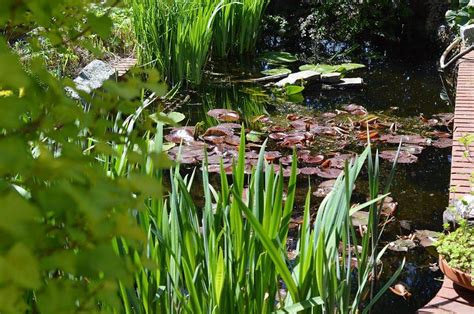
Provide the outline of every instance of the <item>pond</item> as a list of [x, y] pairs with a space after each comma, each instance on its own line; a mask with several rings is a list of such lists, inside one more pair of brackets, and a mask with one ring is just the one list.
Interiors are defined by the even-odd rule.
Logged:
[[[267, 115], [277, 121], [285, 118], [289, 113], [311, 117], [320, 117], [325, 113], [341, 110], [344, 105], [355, 104], [365, 107], [370, 113], [385, 115], [402, 123], [417, 123], [420, 119], [429, 118], [436, 114], [453, 111], [439, 96], [442, 89], [436, 67], [438, 52], [409, 49], [402, 52], [398, 49], [376, 50], [376, 58], [362, 58], [356, 61], [367, 65], [366, 69], [356, 73], [364, 78], [365, 84], [363, 88], [330, 90], [323, 89], [319, 86], [307, 86], [303, 93], [303, 98], [293, 103], [259, 84], [231, 83], [240, 77], [257, 76], [262, 67], [261, 63], [248, 64], [241, 66], [221, 64], [214, 67], [208, 83], [196, 91], [189, 91], [192, 97], [189, 103], [179, 108], [188, 118], [188, 125], [202, 124], [208, 126], [217, 123], [206, 114], [209, 109], [224, 108], [237, 110], [248, 124], [252, 124], [252, 118], [262, 115]], [[391, 196], [398, 204], [393, 221], [388, 225], [383, 238], [386, 243], [396, 240], [398, 236], [408, 235], [415, 231], [424, 229], [440, 231], [442, 227], [442, 212], [448, 204], [450, 161], [451, 148], [426, 147], [418, 157], [418, 162], [410, 164], [399, 164], [391, 191]], [[440, 288], [442, 275], [434, 266], [438, 258], [429, 254], [428, 250], [422, 247], [417, 247], [403, 253], [389, 252], [385, 254], [384, 267], [386, 275], [397, 268], [404, 256], [407, 260], [405, 268], [398, 281], [404, 284], [412, 296], [403, 298], [388, 291], [376, 308], [383, 309], [385, 313], [409, 313], [415, 311], [430, 300]], [[299, 175], [298, 205], [301, 206], [308, 187], [308, 176]], [[382, 161], [382, 177], [387, 177], [392, 163]], [[364, 195], [365, 182], [362, 176], [355, 194]], [[311, 185], [314, 189], [322, 180], [311, 177]], [[360, 152], [361, 147], [350, 146], [344, 150]], [[321, 199], [314, 197], [312, 201], [313, 206], [317, 206]]]

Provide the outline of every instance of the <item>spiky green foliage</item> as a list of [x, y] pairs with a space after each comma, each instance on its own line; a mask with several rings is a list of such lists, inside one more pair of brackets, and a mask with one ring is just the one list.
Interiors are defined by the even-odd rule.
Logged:
[[173, 1], [151, 0], [130, 0], [133, 11], [134, 28], [138, 43], [138, 53], [142, 63], [156, 66], [169, 82], [176, 83], [185, 80], [198, 85], [201, 81], [203, 68], [208, 59], [213, 33], [213, 25], [214, 19], [221, 7], [223, 1], [215, 0], [179, 0]]
[[215, 55], [219, 57], [226, 57], [230, 55], [242, 55], [254, 52], [262, 21], [263, 13], [270, 0], [243, 0], [239, 1], [225, 0], [177, 0], [173, 1], [151, 0], [130, 0], [132, 7], [135, 33], [138, 43], [138, 53], [142, 63], [156, 66], [169, 82], [174, 84], [184, 80], [196, 85], [201, 83], [203, 70], [207, 61], [211, 56], [211, 46], [215, 47]]
[[227, 57], [230, 55], [237, 56], [241, 56], [254, 53], [259, 34], [261, 29], [264, 12], [270, 1], [268, 0], [225, 0], [223, 7], [218, 14], [215, 23], [214, 40], [215, 54], [221, 58]]
[[[146, 254], [149, 260], [146, 264], [138, 257], [142, 255], [120, 238], [117, 242], [117, 250], [125, 255], [136, 256], [135, 265], [140, 271], [135, 275], [135, 289], [123, 288], [121, 296], [127, 313], [160, 313], [181, 312], [204, 313], [271, 313], [278, 310], [293, 312], [304, 310], [309, 313], [357, 313], [363, 301], [370, 308], [397, 276], [401, 268], [371, 301], [364, 298], [371, 289], [369, 278], [384, 251], [378, 252], [378, 220], [380, 209], [375, 205], [385, 197], [372, 194], [372, 201], [351, 208], [350, 200], [355, 180], [369, 154], [369, 148], [352, 164], [346, 166], [345, 173], [338, 178], [335, 188], [321, 205], [314, 223], [310, 219], [310, 191], [304, 206], [304, 222], [299, 232], [295, 260], [290, 261], [287, 256], [290, 219], [294, 211], [296, 186], [296, 162], [292, 166], [291, 175], [286, 185], [281, 172], [274, 173], [273, 166], [265, 163], [264, 156], [265, 144], [261, 151], [258, 163], [248, 178], [244, 173], [245, 137], [242, 136], [240, 152], [235, 164], [231, 184], [223, 170], [220, 176], [219, 186], [212, 186], [205, 165], [202, 171], [202, 185], [203, 205], [198, 205], [193, 197], [195, 171], [182, 178], [179, 165], [169, 173], [170, 192], [163, 199], [149, 199], [146, 211], [137, 213], [137, 220], [148, 236]], [[369, 207], [371, 220], [364, 236], [359, 238], [351, 223], [351, 214]], [[378, 162], [369, 161], [370, 191], [377, 193]], [[144, 170], [149, 176], [163, 178], [161, 170], [150, 167]], [[150, 148], [159, 153], [161, 145], [159, 133]], [[353, 248], [362, 246], [362, 251]]]

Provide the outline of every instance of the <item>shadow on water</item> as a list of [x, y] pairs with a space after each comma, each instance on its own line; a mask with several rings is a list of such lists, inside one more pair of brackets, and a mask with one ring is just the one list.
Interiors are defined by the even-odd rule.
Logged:
[[[365, 87], [359, 90], [323, 90], [318, 87], [307, 87], [304, 92], [304, 101], [296, 105], [285, 102], [269, 91], [254, 85], [233, 84], [226, 82], [206, 85], [195, 93], [191, 102], [180, 110], [188, 116], [190, 125], [201, 122], [207, 125], [216, 124], [205, 113], [212, 108], [227, 108], [239, 111], [248, 126], [254, 117], [264, 114], [272, 116], [293, 112], [302, 112], [315, 115], [341, 108], [344, 104], [354, 103], [364, 106], [371, 112], [388, 112], [395, 117], [417, 117], [421, 115], [428, 117], [437, 113], [453, 111], [439, 96], [441, 89], [434, 58], [428, 58], [419, 51], [415, 54], [389, 54], [382, 52], [383, 58], [361, 60], [368, 65], [366, 70], [359, 72], [366, 83]], [[398, 165], [395, 181], [391, 190], [392, 196], [399, 205], [394, 220], [383, 237], [386, 243], [397, 239], [397, 235], [407, 235], [416, 230], [426, 229], [440, 231], [442, 227], [442, 212], [448, 204], [450, 161], [451, 149], [426, 148], [420, 156], [417, 163], [406, 165]], [[388, 252], [384, 259], [385, 276], [396, 269], [403, 258], [407, 259], [405, 270], [399, 279], [413, 295], [405, 299], [390, 292], [386, 293], [380, 301], [373, 313], [412, 313], [425, 304], [435, 295], [441, 286], [441, 273], [430, 267], [438, 260], [424, 248], [418, 247], [406, 253]], [[301, 205], [307, 190], [308, 177], [300, 176], [298, 198]], [[391, 164], [382, 160], [382, 177], [388, 177]], [[321, 180], [311, 178], [311, 184], [314, 188]], [[367, 186], [362, 177], [358, 186]], [[312, 203], [317, 205], [320, 200], [315, 198]]]

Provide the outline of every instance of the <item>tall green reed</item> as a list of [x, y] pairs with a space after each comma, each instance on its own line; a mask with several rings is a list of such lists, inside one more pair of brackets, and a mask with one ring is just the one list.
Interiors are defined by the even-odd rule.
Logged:
[[211, 55], [223, 58], [231, 55], [238, 56], [254, 53], [264, 12], [270, 0], [176, 0], [172, 1], [154, 0], [129, 0], [132, 7], [135, 34], [138, 42], [138, 55], [142, 64], [155, 66], [172, 85], [184, 80], [196, 85], [201, 83], [204, 68]]
[[[378, 195], [379, 178], [378, 157], [372, 158], [369, 146], [354, 162], [346, 164], [344, 173], [339, 177], [333, 190], [323, 201], [318, 210], [315, 221], [311, 222], [310, 190], [304, 206], [304, 220], [299, 232], [295, 259], [290, 261], [287, 255], [290, 220], [294, 210], [297, 178], [296, 174], [297, 164], [293, 162], [290, 179], [286, 183], [281, 171], [275, 172], [273, 166], [265, 162], [263, 145], [257, 165], [249, 176], [245, 176], [245, 138], [243, 135], [231, 182], [222, 168], [218, 187], [211, 185], [206, 166], [202, 170], [202, 185], [203, 205], [198, 205], [191, 192], [195, 187], [196, 170], [182, 177], [179, 164], [164, 174], [159, 159], [151, 158], [143, 170], [143, 174], [169, 182], [169, 193], [145, 201], [145, 209], [133, 213], [147, 235], [147, 249], [141, 253], [121, 239], [117, 239], [115, 245], [117, 251], [132, 258], [137, 270], [133, 285], [121, 283], [121, 297], [126, 313], [179, 313], [183, 312], [202, 313], [271, 313], [275, 311], [318, 313], [346, 313], [367, 312], [399, 275], [404, 263], [384, 286], [377, 291], [371, 284], [376, 276], [375, 271], [386, 248], [378, 251], [380, 208], [377, 204], [388, 194]], [[367, 159], [371, 201], [351, 207], [351, 195], [356, 179]], [[370, 220], [365, 233], [360, 237], [351, 223], [351, 214], [368, 208]], [[148, 138], [148, 155], [162, 155], [163, 123], [158, 123], [156, 136]], [[123, 159], [127, 154], [120, 154], [110, 162], [118, 175], [124, 175], [133, 164]]]
[[270, 0], [225, 0], [224, 5], [218, 14], [215, 23], [215, 27], [213, 45], [215, 50], [214, 54], [222, 59], [231, 55], [236, 56], [241, 56], [254, 53], [261, 28], [263, 17]]
[[152, 0], [129, 0], [132, 4], [134, 27], [138, 43], [138, 54], [142, 64], [155, 65], [170, 83], [174, 84], [185, 80], [198, 85], [201, 81], [203, 68], [208, 59], [213, 35], [213, 23], [216, 15], [221, 8], [223, 1], [215, 0], [176, 0], [172, 1]]

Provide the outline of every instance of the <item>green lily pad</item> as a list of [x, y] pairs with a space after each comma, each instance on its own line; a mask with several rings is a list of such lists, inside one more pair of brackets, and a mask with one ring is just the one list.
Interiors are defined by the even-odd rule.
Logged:
[[302, 86], [292, 85], [289, 85], [285, 86], [286, 93], [288, 96], [297, 94], [301, 93], [304, 89], [304, 87]]
[[252, 130], [253, 131], [249, 132], [246, 136], [246, 139], [250, 142], [256, 143], [260, 143], [263, 142], [263, 138], [262, 137], [266, 134], [264, 133]]
[[365, 68], [365, 65], [361, 64], [353, 63], [345, 63], [337, 66], [339, 66], [338, 70], [340, 68], [342, 68], [343, 69], [339, 71], [346, 72], [352, 71], [358, 69]]
[[279, 75], [283, 75], [292, 73], [292, 71], [286, 68], [276, 68], [274, 69], [270, 69], [262, 71], [260, 72], [263, 74], [269, 76]]
[[325, 74], [335, 72], [339, 72], [343, 73], [366, 67], [362, 64], [352, 63], [345, 63], [343, 64], [336, 65], [322, 64], [308, 64], [300, 66], [299, 69], [302, 71], [310, 70], [314, 71], [319, 72], [322, 74]]
[[181, 113], [177, 112], [171, 112], [167, 114], [168, 117], [176, 123], [178, 123], [184, 120], [185, 119], [185, 115]]
[[325, 64], [307, 64], [299, 67], [299, 70], [304, 71], [305, 71], [309, 70], [318, 72], [322, 74], [325, 74], [335, 72], [338, 68], [338, 66], [336, 66]]

